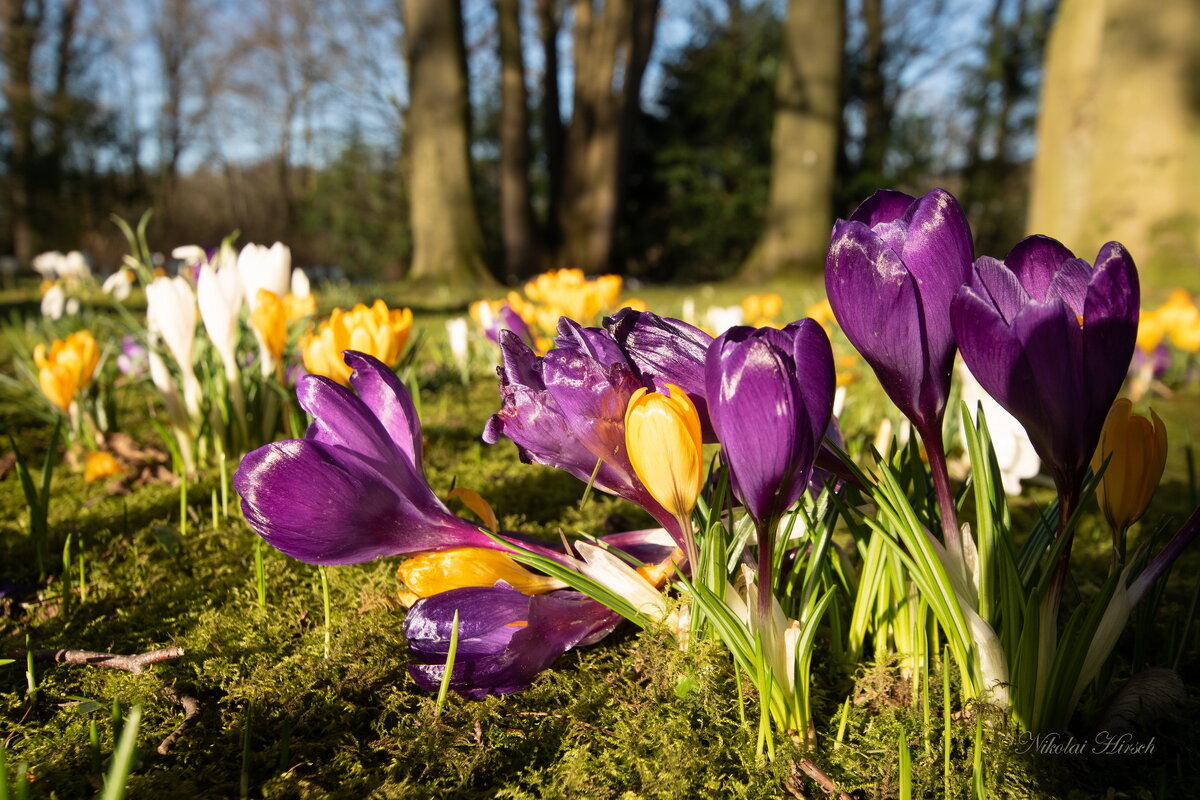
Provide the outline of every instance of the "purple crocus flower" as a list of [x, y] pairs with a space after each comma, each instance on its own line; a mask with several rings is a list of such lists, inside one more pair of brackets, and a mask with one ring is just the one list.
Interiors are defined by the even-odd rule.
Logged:
[[971, 232], [956, 198], [940, 188], [916, 199], [897, 191], [880, 190], [858, 207], [848, 220], [836, 223], [826, 261], [826, 286], [830, 305], [845, 335], [872, 367], [888, 395], [925, 437], [940, 428], [948, 396], [956, 342], [948, 319], [951, 299], [969, 276], [973, 255]]
[[1094, 269], [1056, 240], [1043, 236], [1031, 236], [1018, 243], [1003, 262], [985, 256], [976, 260], [970, 282], [957, 293], [951, 308], [951, 320], [965, 363], [984, 389], [1023, 424], [1038, 455], [1051, 467], [1065, 515], [1072, 511], [1106, 416], [1124, 380], [1135, 347], [1140, 299], [1137, 271], [1131, 256], [1120, 243], [1110, 242], [1100, 249]]
[[[554, 348], [540, 358], [513, 333], [500, 333], [502, 408], [489, 421], [482, 436], [487, 443], [496, 443], [503, 435], [514, 442], [523, 461], [544, 464], [561, 469], [586, 482], [594, 476], [593, 484], [599, 489], [639, 504], [658, 520], [682, 546], [684, 536], [675, 518], [653, 499], [637, 477], [629, 461], [624, 438], [624, 415], [631, 396], [639, 387], [658, 388], [658, 382], [669, 383], [678, 377], [672, 373], [660, 332], [681, 323], [647, 315], [637, 321], [624, 317], [613, 326], [623, 333], [620, 341], [604, 329], [583, 327], [568, 318], [561, 318]], [[695, 359], [691, 346], [685, 346], [678, 375], [691, 385], [678, 384], [703, 400], [703, 384], [692, 373]], [[659, 337], [652, 347], [645, 344]]]
[[781, 329], [735, 326], [717, 338], [707, 353], [706, 383], [712, 422], [730, 467], [736, 494], [756, 521], [775, 520], [800, 497], [807, 486], [815, 458], [831, 418], [835, 373], [830, 341], [819, 324], [808, 318]]
[[619, 621], [619, 615], [581, 593], [567, 590], [529, 597], [501, 582], [491, 588], [458, 588], [418, 601], [409, 611], [403, 627], [415, 662], [408, 667], [417, 684], [427, 690], [437, 690], [443, 678], [455, 611], [459, 617], [458, 647], [449, 685], [464, 697], [478, 699], [490, 694], [502, 695], [522, 690], [559, 655], [574, 647], [594, 643], [609, 633]]
[[849, 220], [836, 223], [826, 261], [826, 287], [830, 305], [845, 335], [872, 367], [887, 394], [918, 431], [928, 454], [939, 507], [944, 539], [950, 552], [963, 559], [952, 489], [949, 480], [941, 429], [949, 391], [956, 344], [948, 313], [951, 299], [969, 276], [973, 254], [972, 238], [966, 218], [954, 197], [940, 188], [917, 199], [893, 190], [880, 190], [858, 207]]
[[409, 395], [394, 373], [375, 358], [346, 350], [344, 360], [354, 370], [350, 379], [356, 395], [326, 377], [309, 374], [301, 378], [297, 387], [297, 402], [315, 418], [303, 439], [269, 443], [244, 457], [233, 479], [246, 520], [270, 545], [299, 560], [316, 564], [352, 564], [383, 556], [402, 555], [461, 546], [501, 548], [475, 525], [452, 514], [428, 486], [423, 473], [420, 424]]
[[712, 423], [731, 471], [733, 490], [755, 522], [759, 548], [759, 611], [767, 614], [773, 586], [770, 575], [773, 530], [784, 511], [798, 500], [809, 484], [815, 459], [831, 419], [836, 378], [829, 338], [818, 323], [808, 318], [781, 329], [735, 326], [717, 338], [708, 351], [706, 366], [707, 395]]
[[136, 337], [127, 334], [121, 338], [121, 351], [117, 357], [117, 366], [122, 375], [130, 377], [138, 377], [146, 372], [148, 365], [148, 354], [145, 346], [138, 341]]

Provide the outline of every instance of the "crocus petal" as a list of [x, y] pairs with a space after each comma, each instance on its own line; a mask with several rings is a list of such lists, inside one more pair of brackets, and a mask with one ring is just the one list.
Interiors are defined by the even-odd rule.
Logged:
[[861, 203], [849, 219], [861, 222], [870, 227], [883, 223], [891, 222], [903, 217], [912, 204], [917, 199], [912, 196], [896, 190], [882, 189], [876, 191], [873, 195]]
[[559, 319], [556, 336], [554, 342], [556, 347], [561, 351], [567, 350], [580, 352], [606, 369], [615, 364], [628, 365], [627, 359], [618, 344], [605, 330], [597, 328], [585, 328], [577, 322], [565, 316]]
[[890, 398], [909, 418], [923, 420], [933, 412], [921, 409], [921, 383], [928, 370], [929, 361], [924, 341], [925, 327], [917, 285], [897, 254], [862, 223], [851, 221], [836, 225], [826, 264], [826, 288], [840, 325], [847, 337], [872, 367]]
[[1083, 368], [1094, 391], [1089, 423], [1094, 426], [1097, 434], [1109, 407], [1119, 391], [1135, 349], [1140, 305], [1140, 290], [1137, 272], [1132, 258], [1125, 248], [1115, 241], [1101, 247], [1091, 279], [1083, 309]]
[[[502, 330], [499, 339], [502, 356], [501, 374], [502, 409], [490, 418], [483, 434], [484, 441], [493, 445], [503, 436], [516, 443], [522, 462], [542, 464], [564, 470], [586, 483], [596, 468], [598, 457], [584, 446], [572, 431], [557, 404], [546, 390], [542, 374], [542, 360], [516, 334]], [[626, 478], [603, 464], [596, 476], [596, 486], [612, 493]]]
[[706, 441], [714, 441], [707, 411], [704, 367], [707, 350], [713, 340], [711, 336], [697, 328], [682, 321], [627, 308], [604, 320], [604, 327], [626, 355], [644, 384], [661, 393], [667, 384], [677, 385], [687, 392], [699, 414]]
[[491, 539], [470, 524], [449, 514], [426, 514], [370, 468], [317, 440], [292, 440], [271, 444], [247, 454], [234, 477], [234, 487], [242, 498], [241, 506], [247, 522], [270, 544], [295, 559], [318, 564], [358, 563], [382, 556], [401, 555], [459, 546], [496, 547]]
[[458, 655], [466, 660], [501, 653], [511, 641], [515, 633], [527, 624], [530, 597], [502, 582], [492, 587], [465, 587], [438, 594], [415, 603], [405, 619], [405, 634], [412, 652], [418, 659], [446, 660], [452, 631], [454, 612], [458, 612]]
[[1002, 262], [984, 255], [975, 261], [974, 268], [977, 280], [973, 288], [981, 297], [987, 299], [996, 308], [1005, 323], [1010, 324], [1022, 308], [1030, 302], [1030, 297], [1015, 276]]
[[622, 363], [614, 363], [608, 369], [581, 350], [558, 348], [548, 352], [543, 361], [543, 375], [549, 395], [554, 400], [574, 434], [593, 455], [627, 475], [633, 475], [625, 449], [623, 422], [629, 399], [640, 385], [630, 369]]
[[398, 449], [405, 455], [418, 473], [423, 475], [421, 432], [415, 407], [407, 390], [393, 371], [381, 361], [369, 355], [354, 351], [346, 351], [343, 356], [345, 362], [353, 371], [350, 377], [350, 383], [362, 401], [382, 426]]
[[1057, 240], [1041, 235], [1032, 235], [1020, 241], [1012, 249], [1005, 260], [1005, 264], [1014, 274], [1033, 300], [1044, 303], [1049, 296], [1050, 286], [1060, 266], [1063, 262], [1074, 258], [1074, 254]]
[[963, 211], [952, 195], [941, 189], [935, 189], [916, 201], [907, 213], [907, 233], [899, 256], [916, 281], [924, 312], [927, 345], [930, 351], [930, 359], [939, 371], [949, 371], [955, 348], [953, 335], [949, 322], [949, 307], [953, 294], [969, 279], [973, 256], [972, 236]]

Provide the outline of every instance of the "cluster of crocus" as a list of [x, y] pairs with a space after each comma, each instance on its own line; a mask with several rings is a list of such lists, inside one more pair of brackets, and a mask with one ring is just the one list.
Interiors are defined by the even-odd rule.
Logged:
[[524, 285], [523, 292], [510, 291], [503, 300], [482, 300], [471, 305], [470, 313], [488, 337], [498, 342], [500, 330], [508, 330], [518, 335], [540, 354], [551, 348], [561, 316], [586, 324], [597, 320], [600, 316], [623, 306], [644, 310], [644, 304], [636, 300], [619, 301], [623, 281], [619, 275], [604, 275], [590, 280], [579, 269], [558, 269], [539, 274]]
[[[509, 546], [451, 512], [435, 495], [424, 478], [420, 424], [409, 394], [389, 367], [371, 356], [347, 350], [344, 356], [353, 392], [325, 376], [308, 374], [297, 383], [298, 402], [315, 419], [303, 439], [277, 442], [254, 451], [244, 458], [233, 480], [247, 521], [268, 543], [292, 557], [312, 564], [349, 564], [387, 556], [415, 556], [401, 568], [408, 589], [416, 599], [404, 624], [416, 660], [410, 670], [420, 685], [435, 689], [442, 677], [455, 617], [458, 621], [458, 651], [449, 685], [468, 697], [511, 692], [524, 687], [558, 655], [575, 646], [597, 640], [613, 628], [618, 615], [577, 592], [562, 590], [560, 583], [530, 574], [501, 552]], [[648, 535], [623, 538], [618, 544], [648, 561], [662, 561], [671, 551]], [[524, 541], [522, 546], [570, 563], [571, 557]]]
[[758, 295], [749, 295], [742, 300], [743, 324], [753, 327], [779, 327], [776, 321], [783, 311], [783, 299], [777, 292]]
[[50, 403], [64, 412], [69, 411], [79, 392], [90, 384], [99, 361], [100, 354], [98, 346], [90, 332], [82, 330], [68, 335], [65, 340], [54, 339], [48, 352], [44, 344], [40, 343], [34, 349], [33, 356], [38, 372], [38, 383], [43, 393]]
[[31, 267], [45, 280], [50, 281], [61, 280], [69, 284], [91, 280], [92, 271], [87, 257], [80, 251], [74, 250], [64, 254], [58, 251], [43, 252], [32, 259]]
[[565, 316], [560, 322], [554, 348], [541, 357], [510, 331], [500, 333], [502, 409], [489, 420], [483, 439], [491, 444], [506, 436], [516, 444], [522, 460], [557, 467], [602, 490], [639, 504], [664, 526], [685, 552], [691, 552], [690, 529], [681, 521], [680, 508], [667, 509], [648, 489], [635, 472], [626, 443], [625, 422], [630, 403], [640, 388], [673, 395], [676, 410], [686, 394], [702, 420], [701, 429], [710, 431], [704, 399], [704, 358], [712, 338], [686, 323], [627, 308], [605, 321], [604, 328], [586, 328]]
[[329, 318], [318, 325], [317, 330], [301, 339], [300, 346], [306, 370], [311, 373], [326, 376], [345, 386], [349, 385], [351, 371], [340, 356], [343, 351], [351, 350], [367, 354], [389, 365], [393, 365], [399, 358], [409, 337], [414, 317], [410, 309], [389, 309], [383, 300], [377, 299], [372, 305], [357, 304], [349, 312], [334, 308]]

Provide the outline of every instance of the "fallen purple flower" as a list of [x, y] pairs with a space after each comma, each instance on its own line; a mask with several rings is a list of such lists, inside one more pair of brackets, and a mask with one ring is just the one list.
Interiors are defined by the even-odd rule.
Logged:
[[490, 694], [502, 695], [526, 689], [535, 677], [563, 653], [575, 647], [594, 643], [608, 634], [621, 619], [618, 614], [578, 592], [566, 590], [530, 597], [501, 582], [491, 588], [459, 588], [418, 601], [409, 611], [403, 627], [415, 662], [408, 669], [420, 687], [435, 691], [443, 680], [454, 618], [458, 614], [458, 644], [449, 686], [465, 698], [478, 699]]

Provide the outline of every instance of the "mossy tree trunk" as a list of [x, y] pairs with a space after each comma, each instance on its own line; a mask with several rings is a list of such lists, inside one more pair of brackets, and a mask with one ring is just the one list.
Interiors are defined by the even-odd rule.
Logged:
[[413, 255], [409, 278], [444, 283], [493, 283], [482, 257], [483, 241], [470, 179], [468, 152], [468, 92], [460, 0], [406, 0], [404, 5], [409, 85], [408, 124]]
[[1027, 230], [1056, 237], [1084, 258], [1092, 259], [1104, 242], [1116, 239], [1127, 246], [1143, 272], [1143, 284], [1182, 284], [1200, 289], [1200, 213], [1197, 209], [1196, 186], [1200, 184], [1200, 5], [1194, 0], [1163, 0], [1151, 4], [1134, 0], [1063, 0], [1047, 48]]
[[638, 110], [638, 100], [644, 70], [652, 47], [658, 0], [606, 0], [597, 8], [592, 0], [574, 0], [574, 100], [571, 122], [566, 138], [563, 181], [558, 216], [562, 239], [557, 259], [560, 266], [580, 268], [591, 275], [605, 271], [610, 264], [622, 183], [620, 172], [625, 162], [629, 129]]
[[744, 279], [759, 280], [771, 277], [786, 269], [817, 273], [823, 268], [833, 218], [832, 205], [834, 175], [841, 121], [840, 84], [843, 54], [844, 3], [827, 0], [789, 0], [776, 89], [776, 107], [772, 143], [772, 168], [767, 213], [761, 238], [740, 272]]

